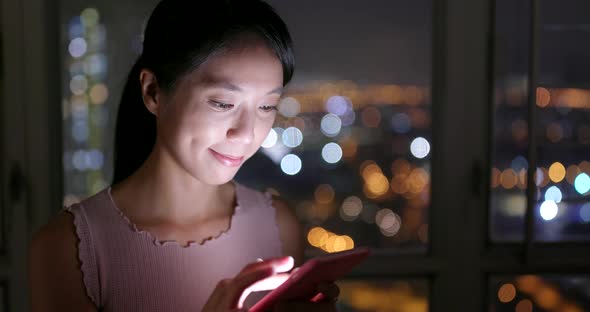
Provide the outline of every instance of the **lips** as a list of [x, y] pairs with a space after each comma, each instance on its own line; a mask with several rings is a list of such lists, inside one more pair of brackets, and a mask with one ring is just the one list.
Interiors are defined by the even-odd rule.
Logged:
[[236, 167], [241, 165], [244, 159], [244, 157], [239, 157], [228, 155], [222, 154], [217, 152], [212, 149], [208, 149], [216, 159], [222, 164], [229, 167]]

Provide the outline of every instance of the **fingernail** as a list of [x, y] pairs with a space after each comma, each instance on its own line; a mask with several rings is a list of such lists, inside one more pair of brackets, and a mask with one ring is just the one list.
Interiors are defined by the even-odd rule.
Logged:
[[290, 256], [282, 258], [274, 264], [273, 265], [274, 273], [281, 272], [286, 272], [290, 270], [291, 270], [294, 265], [294, 258]]

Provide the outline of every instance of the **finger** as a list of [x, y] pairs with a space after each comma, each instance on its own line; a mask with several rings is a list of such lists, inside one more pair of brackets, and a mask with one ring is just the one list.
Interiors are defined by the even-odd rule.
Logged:
[[286, 272], [291, 270], [294, 264], [294, 259], [290, 256], [284, 257], [276, 258], [260, 261], [257, 258], [257, 262], [251, 263], [244, 267], [240, 273], [243, 273], [263, 267], [270, 266], [274, 268], [274, 272]]
[[242, 308], [245, 301], [248, 296], [251, 292], [258, 291], [265, 291], [272, 290], [276, 288], [282, 284], [289, 278], [290, 274], [284, 273], [276, 274], [261, 280], [253, 284], [245, 289], [242, 293], [238, 302], [238, 308]]
[[290, 256], [289, 256], [285, 258], [287, 259], [281, 259], [281, 261], [278, 261], [273, 263], [275, 271], [275, 273], [282, 273], [290, 271], [294, 266], [294, 258]]
[[281, 285], [289, 278], [290, 274], [286, 273], [279, 273], [281, 274], [276, 274], [269, 277], [263, 279], [253, 284], [247, 288], [251, 290], [252, 291], [265, 291], [272, 290], [280, 286]]
[[241, 295], [245, 289], [253, 284], [258, 281], [270, 276], [274, 273], [273, 267], [268, 265], [250, 271], [238, 274], [231, 282], [228, 287], [226, 295], [227, 300], [230, 304], [230, 307], [236, 307]]

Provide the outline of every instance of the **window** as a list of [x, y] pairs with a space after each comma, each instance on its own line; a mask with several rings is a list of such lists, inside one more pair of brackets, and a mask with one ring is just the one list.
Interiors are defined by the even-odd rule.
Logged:
[[[237, 177], [242, 183], [283, 196], [304, 223], [308, 256], [364, 245], [375, 247], [373, 256], [341, 283], [343, 311], [388, 310], [386, 302], [400, 303], [389, 311], [522, 311], [537, 310], [574, 311], [588, 309], [589, 293], [580, 290], [573, 299], [570, 290], [587, 288], [586, 276], [590, 256], [583, 244], [590, 235], [589, 178], [590, 132], [588, 67], [588, 4], [583, 1], [490, 0], [458, 1], [308, 1], [270, 1], [289, 25], [296, 45], [297, 73], [280, 105], [280, 116], [260, 151], [247, 163]], [[108, 185], [112, 172], [112, 141], [116, 108], [128, 70], [140, 51], [142, 25], [156, 1], [100, 2], [61, 1], [61, 26], [64, 193], [64, 203], [77, 201]], [[528, 279], [554, 290], [570, 310], [547, 308], [519, 283]], [[527, 190], [527, 177], [534, 172], [535, 192]]]

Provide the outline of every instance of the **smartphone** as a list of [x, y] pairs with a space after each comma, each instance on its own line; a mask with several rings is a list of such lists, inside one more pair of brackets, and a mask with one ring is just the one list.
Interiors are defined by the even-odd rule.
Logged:
[[278, 287], [267, 294], [249, 309], [250, 312], [261, 312], [269, 309], [276, 303], [280, 301], [297, 299], [302, 300], [317, 301], [321, 300], [322, 296], [317, 290], [317, 285], [324, 282], [333, 282], [347, 274], [355, 266], [362, 262], [368, 256], [370, 252], [368, 248], [363, 247], [318, 257], [309, 260], [296, 271], [292, 273], [286, 281]]

